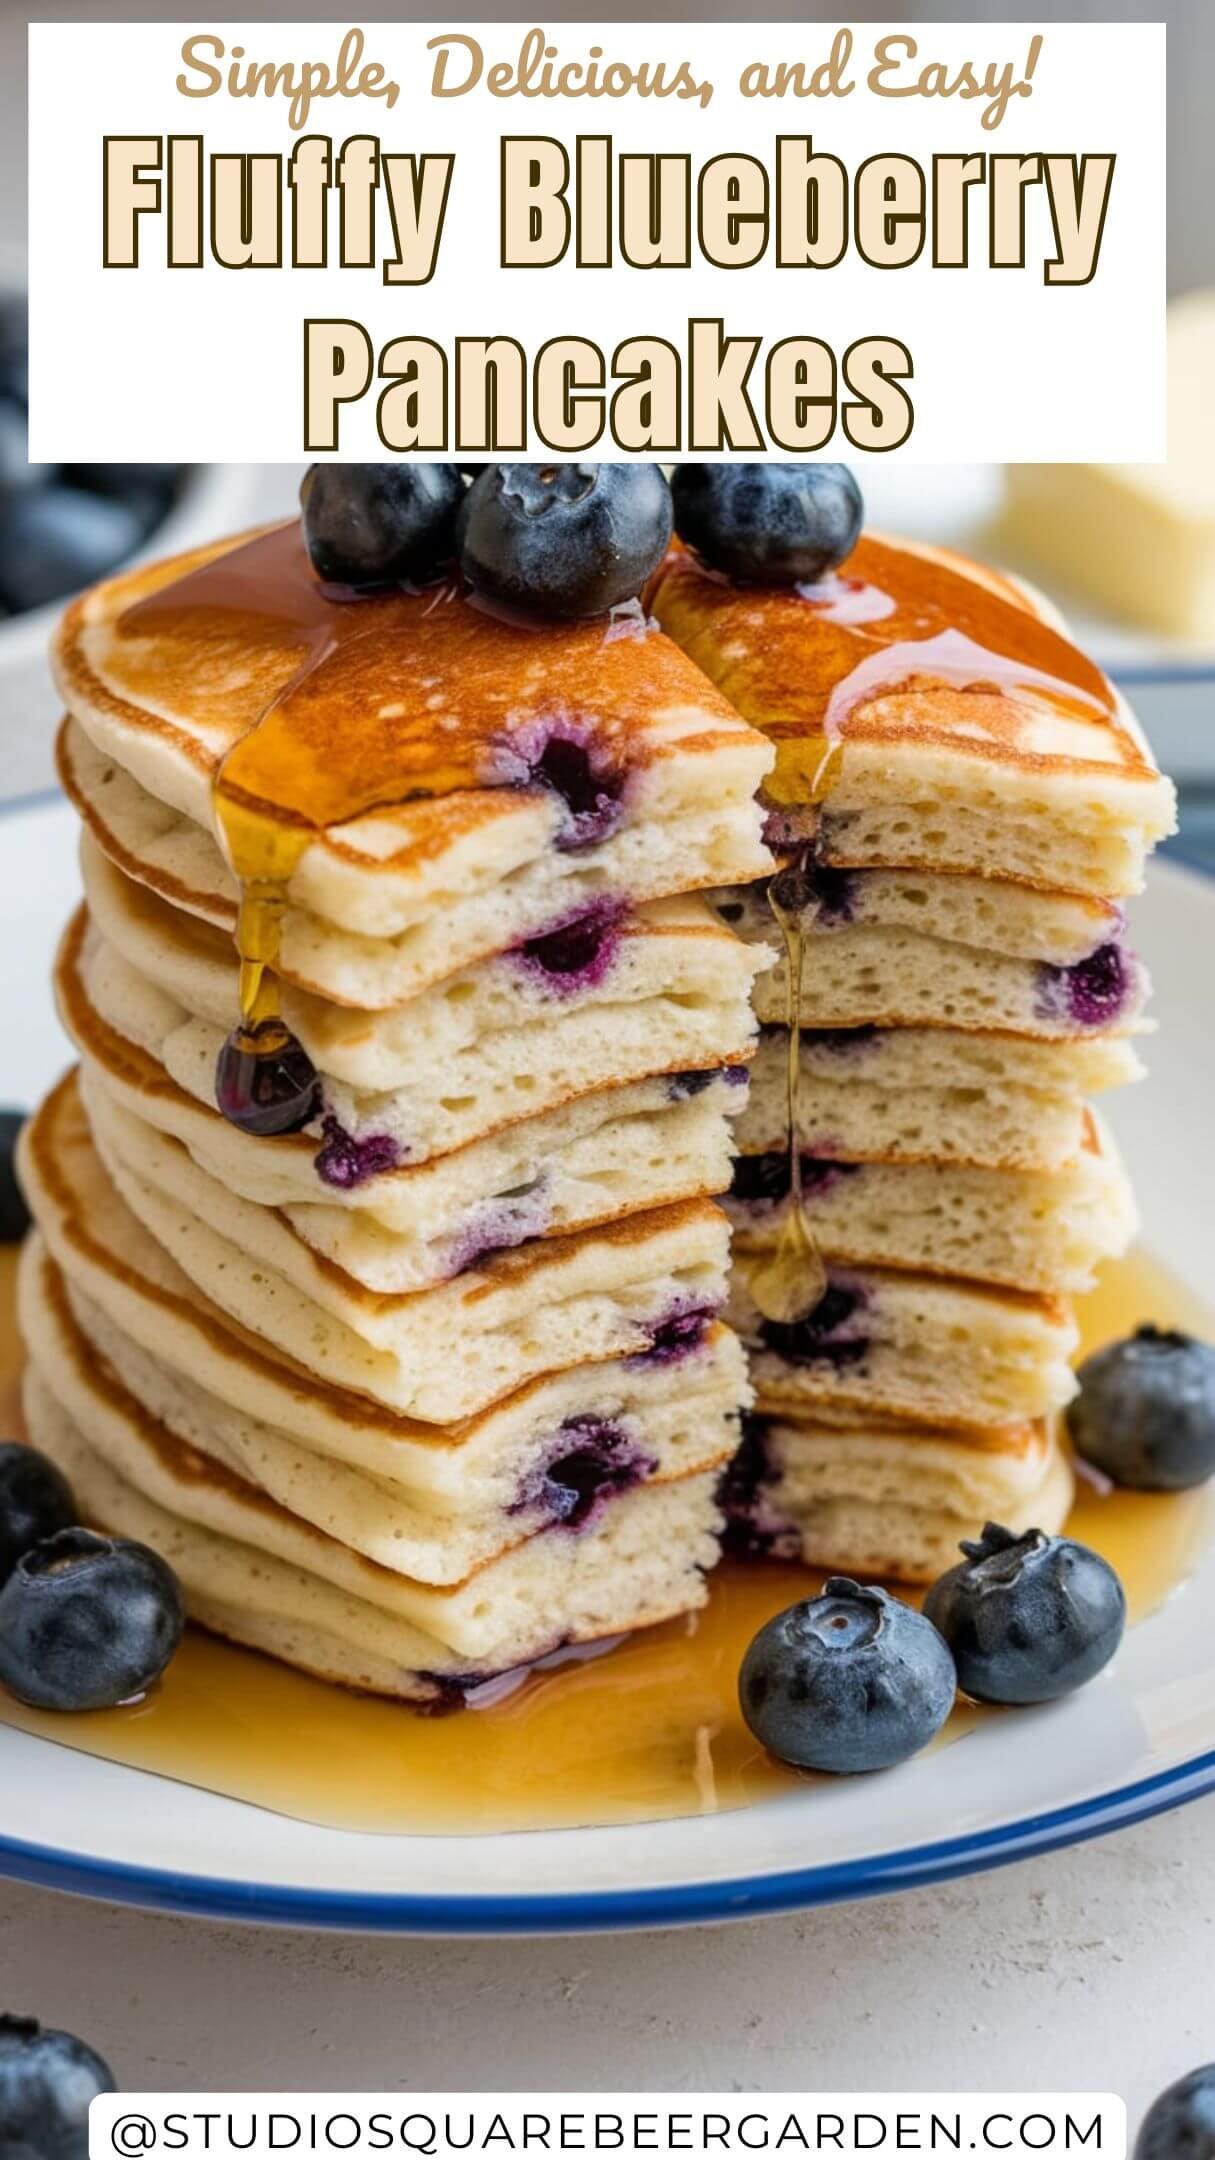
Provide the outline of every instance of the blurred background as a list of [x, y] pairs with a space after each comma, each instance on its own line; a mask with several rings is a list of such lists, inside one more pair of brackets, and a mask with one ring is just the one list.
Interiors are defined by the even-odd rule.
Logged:
[[[1027, 575], [1064, 608], [1081, 639], [1120, 682], [1184, 792], [1180, 851], [1215, 865], [1215, 424], [1210, 409], [1215, 378], [1215, 221], [1209, 215], [1215, 168], [1209, 85], [1215, 78], [1215, 7], [1210, 0], [1177, 0], [1150, 12], [1168, 25], [1169, 130], [1170, 462], [1154, 468], [945, 467], [882, 471], [866, 477], [870, 522], [986, 555]], [[56, 609], [65, 595], [140, 551], [164, 552], [292, 509], [300, 470], [287, 467], [28, 467], [24, 443], [24, 305], [26, 198], [26, 34], [32, 11], [0, 0], [0, 691], [4, 713], [0, 800], [29, 796], [53, 786], [50, 740], [56, 715], [42, 656]], [[896, 0], [851, 6], [846, 15], [769, 0], [762, 17], [774, 22], [1017, 21], [1047, 28], [1051, 11]], [[1055, 20], [1140, 20], [1149, 11], [1126, 0], [1073, 0], [1053, 12]], [[241, 8], [244, 21], [334, 20], [333, 0], [290, 0], [290, 6]], [[738, 0], [664, 1], [662, 17], [693, 22], [737, 19]], [[43, 0], [37, 21], [108, 19], [117, 11], [85, 0]], [[495, 6], [482, 0], [476, 22], [519, 20], [518, 0]], [[579, 22], [592, 10], [556, 4], [544, 10], [545, 23]], [[165, 13], [145, 0], [123, 0], [122, 20], [152, 19]], [[640, 20], [636, 9], [600, 3], [592, 13], [598, 22]], [[402, 20], [400, 8], [371, 1], [359, 21]], [[465, 24], [469, 18], [430, 4], [418, 18]]]

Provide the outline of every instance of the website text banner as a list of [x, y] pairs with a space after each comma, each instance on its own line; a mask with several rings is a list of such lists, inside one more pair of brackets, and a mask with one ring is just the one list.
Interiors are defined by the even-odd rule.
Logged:
[[706, 2160], [755, 2160], [756, 2155], [830, 2155], [832, 2160], [863, 2160], [868, 2154], [981, 2155], [991, 2160], [1025, 2160], [1048, 2154], [1055, 2160], [1126, 2160], [1126, 2104], [1114, 2094], [615, 2094], [268, 2094], [122, 2093], [98, 2097], [89, 2108], [90, 2160], [139, 2160], [154, 2153], [193, 2156], [392, 2153], [436, 2160], [542, 2160], [551, 2155], [589, 2154], [629, 2160], [638, 2155], [697, 2155]]
[[328, 25], [34, 24], [30, 31], [31, 456], [41, 460], [295, 460], [303, 456], [899, 456], [925, 460], [1152, 460], [1164, 454], [1164, 27], [1157, 24], [802, 24]]

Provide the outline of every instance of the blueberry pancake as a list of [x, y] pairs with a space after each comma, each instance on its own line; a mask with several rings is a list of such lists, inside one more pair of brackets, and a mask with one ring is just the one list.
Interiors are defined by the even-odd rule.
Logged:
[[[1039, 598], [1010, 579], [945, 551], [858, 534], [860, 511], [816, 554], [813, 515], [780, 583], [746, 534], [726, 562], [712, 520], [731, 517], [730, 490], [705, 467], [699, 529], [672, 548], [648, 595], [659, 621], [778, 752], [762, 792], [781, 873], [711, 895], [721, 923], [775, 954], [755, 985], [761, 1039], [739, 1122], [729, 1210], [736, 1234], [730, 1313], [748, 1347], [760, 1418], [737, 1469], [737, 1539], [826, 1566], [928, 1579], [985, 1519], [1059, 1527], [1071, 1489], [1051, 1422], [1075, 1388], [1068, 1364], [1077, 1338], [1068, 1298], [1131, 1242], [1137, 1217], [1125, 1170], [1087, 1098], [1138, 1077], [1149, 982], [1128, 941], [1125, 900], [1140, 889], [1149, 849], [1173, 828], [1173, 796], [1124, 701]], [[815, 488], [759, 475], [791, 515]]]
[[[1072, 1157], [1050, 1171], [932, 1159], [912, 1162], [887, 1155], [809, 1153], [802, 1124], [801, 1180], [805, 1215], [821, 1254], [828, 1259], [963, 1277], [1053, 1296], [1091, 1289], [1100, 1264], [1124, 1253], [1138, 1226], [1133, 1195], [1110, 1132], [1091, 1110], [1085, 1110], [1082, 1143]], [[731, 1193], [725, 1204], [733, 1226], [735, 1250], [761, 1253], [776, 1247], [790, 1204], [790, 1157], [784, 1140], [761, 1151], [740, 1153], [735, 1160]]]
[[764, 794], [778, 814], [815, 832], [821, 864], [847, 870], [902, 868], [966, 873], [1109, 902], [1140, 890], [1147, 853], [1175, 827], [1174, 790], [1158, 771], [1129, 707], [1096, 666], [1072, 644], [1045, 603], [1018, 582], [944, 550], [865, 535], [847, 560], [814, 583], [782, 589], [729, 584], [682, 548], [671, 553], [650, 588], [649, 603], [665, 628], [749, 722], [769, 736], [778, 754]]
[[[740, 1344], [720, 1318], [728, 1292], [729, 1119], [742, 1107], [757, 1032], [750, 990], [771, 955], [721, 922], [702, 895], [771, 870], [758, 791], [774, 752], [619, 584], [653, 569], [670, 537], [669, 492], [658, 468], [513, 468], [562, 543], [531, 554], [513, 511], [474, 575], [453, 572], [455, 468], [342, 467], [308, 477], [301, 520], [112, 579], [71, 606], [55, 642], [61, 777], [82, 819], [85, 902], [65, 932], [55, 975], [59, 1009], [81, 1060], [27, 1128], [22, 1173], [38, 1228], [21, 1285], [31, 1432], [67, 1471], [93, 1520], [154, 1545], [179, 1572], [191, 1614], [211, 1628], [346, 1683], [441, 1707], [561, 1644], [623, 1633], [700, 1604], [721, 1527], [716, 1491], [750, 1393]], [[438, 521], [410, 523], [425, 496]]]
[[748, 1350], [758, 1408], [811, 1413], [820, 1402], [911, 1421], [996, 1428], [1042, 1417], [1066, 1405], [1076, 1390], [1069, 1362], [1079, 1339], [1067, 1301], [958, 1278], [870, 1266], [827, 1265], [827, 1289], [807, 1318], [792, 1322], [769, 1319], [755, 1302], [756, 1255], [741, 1251], [735, 1255], [729, 1314]]
[[991, 1431], [909, 1426], [871, 1414], [838, 1412], [834, 1423], [824, 1414], [802, 1422], [787, 1421], [779, 1414], [750, 1416], [744, 1421], [745, 1437], [724, 1489], [728, 1547], [745, 1553], [799, 1559], [813, 1567], [846, 1568], [850, 1574], [931, 1583], [956, 1560], [958, 1545], [993, 1519], [1015, 1531], [1033, 1526], [1051, 1533], [1062, 1528], [1072, 1500], [1073, 1481], [1063, 1450], [1049, 1420]]
[[549, 934], [593, 900], [645, 901], [758, 874], [766, 863], [754, 797], [773, 754], [667, 638], [645, 622], [515, 626], [489, 617], [450, 588], [329, 601], [312, 572], [295, 524], [122, 576], [86, 595], [66, 615], [52, 658], [71, 721], [61, 758], [64, 779], [104, 850], [129, 873], [184, 909], [233, 928], [239, 900], [216, 793], [222, 783], [242, 808], [294, 823], [305, 839], [286, 882], [278, 969], [285, 980], [368, 1010], [399, 1003], [477, 960]]

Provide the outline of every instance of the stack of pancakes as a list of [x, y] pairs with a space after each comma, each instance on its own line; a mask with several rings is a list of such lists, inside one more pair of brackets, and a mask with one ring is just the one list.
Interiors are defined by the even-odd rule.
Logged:
[[[1149, 848], [1173, 826], [1173, 799], [1125, 705], [1026, 589], [950, 555], [865, 539], [838, 574], [794, 591], [737, 590], [677, 549], [659, 574], [651, 603], [666, 629], [779, 753], [766, 793], [770, 841], [801, 878], [798, 1124], [806, 1224], [826, 1270], [827, 1291], [802, 1319], [766, 1318], [762, 1287], [791, 1205], [788, 960], [761, 975], [755, 997], [762, 1033], [735, 1169], [733, 1315], [749, 1347], [759, 1410], [729, 1484], [739, 1540], [838, 1567], [931, 1580], [986, 1517], [1055, 1529], [1072, 1490], [1055, 1423], [1074, 1388], [1072, 1295], [1131, 1240], [1136, 1217], [1125, 1173], [1089, 1097], [1136, 1077], [1146, 978], [1125, 943], [1123, 900], [1139, 889]], [[766, 883], [717, 894], [719, 919], [758, 945], [775, 941]]]
[[[358, 1687], [440, 1705], [561, 1645], [614, 1635], [695, 1606], [719, 1547], [718, 1489], [748, 1390], [739, 1342], [718, 1317], [727, 1296], [728, 1222], [713, 1200], [730, 1182], [729, 1114], [745, 1100], [753, 981], [770, 956], [723, 925], [699, 891], [749, 881], [770, 866], [756, 794], [773, 754], [675, 646], [639, 615], [575, 628], [502, 624], [447, 591], [345, 602], [319, 595], [295, 527], [112, 580], [71, 609], [57, 642], [63, 783], [82, 816], [85, 904], [67, 931], [57, 968], [60, 1009], [81, 1060], [27, 1129], [22, 1170], [37, 1222], [21, 1283], [31, 1437], [62, 1463], [92, 1519], [155, 1545], [178, 1568], [193, 1615], [219, 1632]], [[319, 1074], [319, 1099], [303, 1129], [260, 1137], [216, 1109], [216, 1062], [241, 1013], [235, 928], [249, 888], [235, 876], [225, 785], [243, 755], [241, 807], [282, 839], [276, 976], [283, 1020]]]

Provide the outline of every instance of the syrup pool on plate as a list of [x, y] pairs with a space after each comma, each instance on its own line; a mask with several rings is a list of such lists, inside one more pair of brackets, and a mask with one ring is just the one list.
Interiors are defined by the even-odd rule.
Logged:
[[[798, 1785], [814, 1784], [767, 1759], [744, 1727], [735, 1700], [738, 1667], [753, 1633], [781, 1607], [813, 1593], [820, 1578], [793, 1564], [727, 1562], [714, 1576], [706, 1610], [633, 1637], [605, 1652], [553, 1664], [485, 1708], [429, 1719], [397, 1705], [347, 1693], [192, 1630], [158, 1690], [138, 1706], [68, 1718], [36, 1713], [0, 1695], [0, 1723], [118, 1762], [201, 1786], [288, 1815], [349, 1830], [454, 1834], [637, 1821], [732, 1810]], [[1177, 1495], [1100, 1494], [1082, 1482], [1069, 1529], [1108, 1556], [1126, 1585], [1133, 1623], [1147, 1618], [1192, 1572], [1209, 1540], [1214, 1514], [1207, 1490]], [[1084, 1353], [1148, 1320], [1212, 1337], [1215, 1318], [1166, 1268], [1139, 1253], [1105, 1271], [1100, 1287], [1079, 1305]], [[0, 1252], [0, 1393], [6, 1434], [16, 1430], [20, 1350], [13, 1315], [14, 1250]], [[951, 1718], [937, 1746], [982, 1727], [991, 1714], [966, 1705]]]

